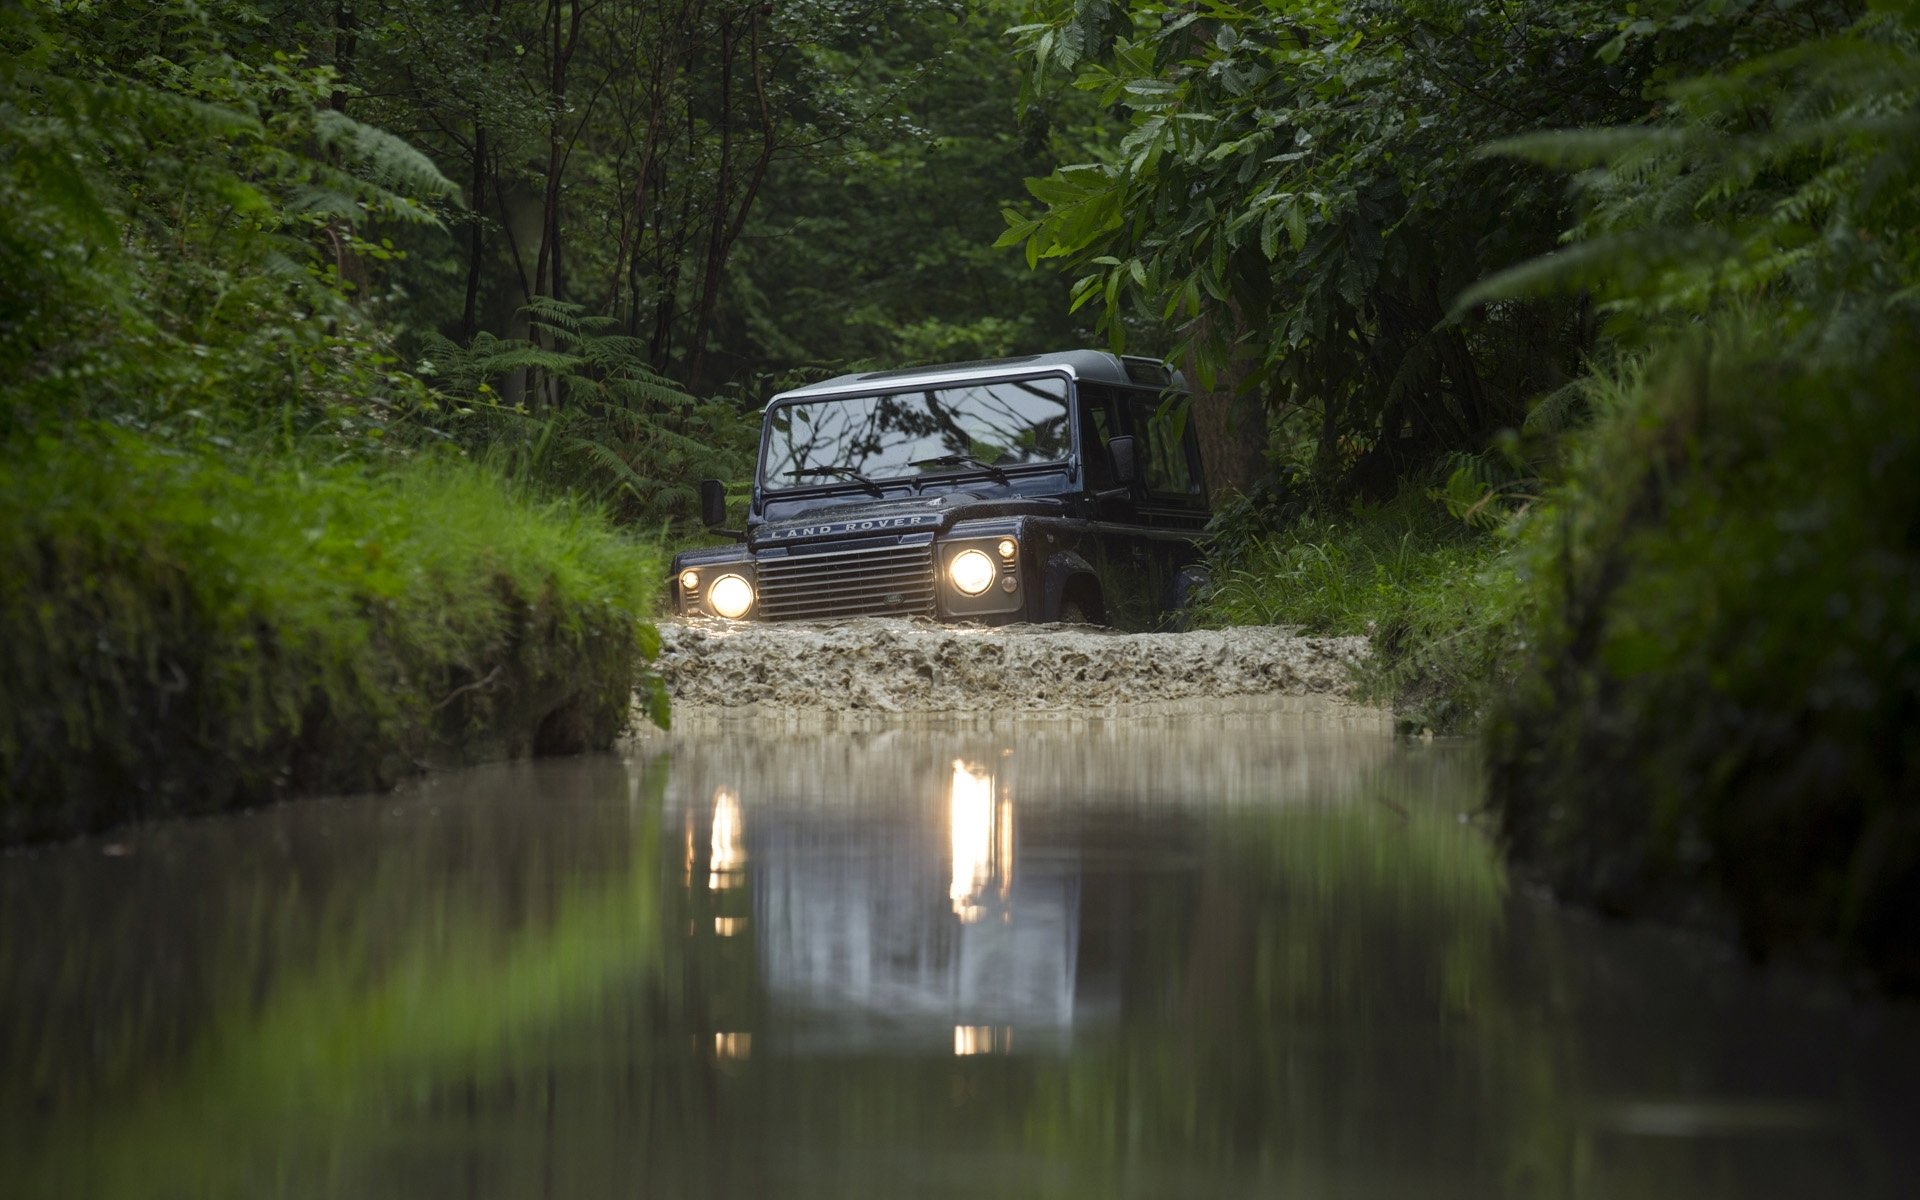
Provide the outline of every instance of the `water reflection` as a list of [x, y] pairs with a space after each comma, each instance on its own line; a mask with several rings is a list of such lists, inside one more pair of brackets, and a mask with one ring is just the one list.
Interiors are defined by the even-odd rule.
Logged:
[[1010, 891], [1012, 868], [1012, 814], [1010, 797], [997, 801], [993, 771], [955, 758], [949, 788], [949, 816], [952, 875], [949, 891], [953, 912], [963, 924], [979, 920], [983, 910], [976, 901], [997, 877], [1000, 883], [999, 896], [1003, 901]]
[[[1059, 1052], [1068, 1044], [1074, 1021], [1092, 1011], [1080, 999], [1078, 882], [1070, 860], [1015, 878], [1013, 751], [1000, 746], [958, 755], [917, 744], [908, 757], [882, 759], [898, 790], [880, 804], [847, 797], [844, 804], [797, 811], [777, 791], [762, 797], [751, 783], [713, 788], [713, 826], [738, 832], [747, 812], [754, 830], [751, 853], [736, 839], [724, 853], [743, 865], [731, 878], [750, 895], [751, 917], [716, 917], [715, 932], [751, 933], [759, 982], [775, 1019], [770, 1033], [787, 1053], [824, 1054], [883, 1047], [899, 1053], [942, 1054], [954, 1029], [999, 1029], [968, 1052], [1006, 1052], [1017, 1024], [1025, 1050]], [[832, 781], [861, 798], [868, 773], [857, 772]], [[927, 818], [937, 816], [943, 837], [934, 843]], [[715, 834], [713, 855], [719, 862], [723, 840]], [[684, 792], [670, 785], [669, 806]]]
[[86, 843], [0, 859], [0, 1190], [10, 1197], [1047, 1196], [1901, 1196], [1920, 1169], [1920, 1031], [1907, 1016], [1761, 981], [1688, 941], [1577, 920], [1509, 889], [1485, 837], [1469, 822], [1478, 776], [1458, 748], [1397, 745], [1375, 734], [1208, 722], [1188, 727], [1092, 724], [898, 729], [858, 735], [666, 739], [635, 756], [445, 775], [417, 793], [314, 803], [115, 835], [116, 856]]
[[745, 858], [742, 842], [739, 797], [732, 791], [722, 788], [715, 791], [711, 826], [708, 889], [718, 891], [736, 886]]
[[1010, 1052], [1012, 1045], [1012, 1029], [1004, 1027], [956, 1025], [954, 1030], [953, 1052], [955, 1056], [966, 1056]]

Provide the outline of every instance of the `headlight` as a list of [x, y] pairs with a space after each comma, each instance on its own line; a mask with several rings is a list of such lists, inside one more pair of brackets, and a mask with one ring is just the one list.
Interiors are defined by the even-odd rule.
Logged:
[[1002, 559], [1011, 562], [1017, 554], [1018, 546], [1013, 538], [1002, 538], [997, 545], [997, 552]]
[[954, 587], [966, 596], [979, 596], [991, 586], [996, 574], [996, 568], [988, 555], [977, 549], [967, 549], [954, 556], [948, 567], [949, 578]]
[[740, 619], [750, 610], [754, 602], [754, 590], [751, 584], [739, 575], [727, 574], [714, 581], [708, 591], [708, 603], [718, 615], [731, 619]]
[[687, 569], [680, 574], [679, 581], [682, 588], [689, 592], [697, 591], [699, 584], [699, 575], [697, 571], [692, 569]]

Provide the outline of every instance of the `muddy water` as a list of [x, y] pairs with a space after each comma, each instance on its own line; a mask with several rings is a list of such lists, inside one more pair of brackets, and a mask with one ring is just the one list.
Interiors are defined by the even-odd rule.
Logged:
[[1912, 1195], [1920, 1170], [1920, 1026], [1914, 1016], [1748, 970], [1707, 945], [1569, 917], [1512, 886], [1476, 824], [1477, 770], [1461, 747], [1393, 741], [1374, 721], [1297, 712], [1125, 721], [972, 722], [757, 738], [736, 725], [637, 744], [623, 756], [446, 774], [402, 795], [317, 801], [0, 858], [0, 1193], [10, 1197], [902, 1196], [1769, 1197]]

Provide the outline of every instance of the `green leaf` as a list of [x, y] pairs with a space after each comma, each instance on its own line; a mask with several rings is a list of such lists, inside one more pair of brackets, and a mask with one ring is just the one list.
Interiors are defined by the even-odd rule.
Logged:
[[1656, 274], [1676, 269], [1692, 268], [1727, 257], [1737, 248], [1731, 238], [1717, 230], [1657, 228], [1611, 235], [1576, 244], [1554, 253], [1531, 259], [1479, 281], [1455, 299], [1447, 319], [1458, 322], [1475, 307], [1492, 301], [1527, 298], [1588, 289], [1631, 290]]

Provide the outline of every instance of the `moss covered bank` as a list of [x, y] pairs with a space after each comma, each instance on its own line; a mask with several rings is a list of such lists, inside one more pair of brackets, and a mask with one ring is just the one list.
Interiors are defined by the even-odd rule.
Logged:
[[1920, 370], [1920, 324], [1904, 323], [1842, 365], [1779, 349], [1785, 339], [1725, 334], [1673, 354], [1580, 442], [1566, 483], [1534, 522], [1520, 573], [1528, 582], [1524, 669], [1487, 721], [1492, 801], [1513, 852], [1566, 895], [1616, 913], [1726, 922], [1755, 955], [1811, 949], [1907, 993], [1920, 992], [1920, 460], [1920, 413], [1910, 394]]
[[450, 460], [358, 469], [172, 445], [98, 424], [4, 447], [0, 493], [0, 841], [56, 836], [130, 819], [207, 812], [293, 793], [381, 787], [421, 765], [605, 747], [627, 722], [633, 687], [658, 643], [646, 616], [661, 568], [652, 547], [614, 533], [595, 512], [563, 501], [528, 502], [481, 468]]

